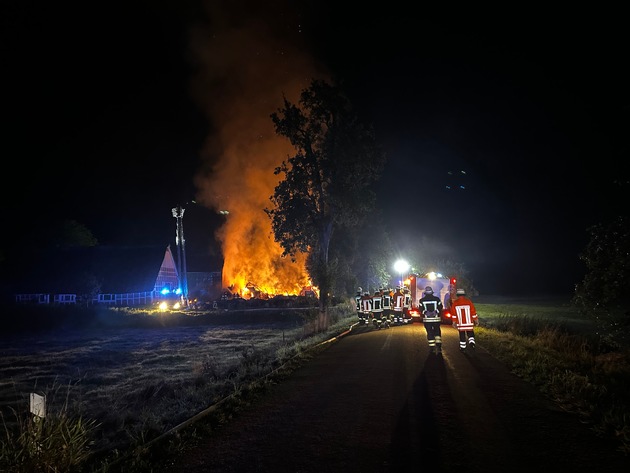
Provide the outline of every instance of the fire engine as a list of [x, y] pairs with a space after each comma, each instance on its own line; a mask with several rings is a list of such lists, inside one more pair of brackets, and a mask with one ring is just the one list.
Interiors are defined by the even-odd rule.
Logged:
[[450, 314], [448, 308], [450, 307], [449, 302], [454, 295], [456, 290], [456, 278], [448, 278], [437, 272], [430, 272], [425, 274], [419, 275], [413, 274], [409, 276], [410, 287], [412, 298], [412, 307], [410, 314], [414, 322], [422, 322], [422, 317], [418, 307], [418, 301], [423, 295], [426, 286], [430, 286], [433, 290], [435, 295], [441, 298], [444, 309], [442, 313], [442, 323], [447, 324], [452, 323]]

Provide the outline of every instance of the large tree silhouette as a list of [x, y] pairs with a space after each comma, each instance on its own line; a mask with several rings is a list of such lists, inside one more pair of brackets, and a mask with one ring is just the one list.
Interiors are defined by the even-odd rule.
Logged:
[[327, 309], [336, 271], [337, 262], [329, 259], [331, 243], [337, 229], [356, 227], [374, 206], [375, 196], [371, 187], [380, 176], [385, 164], [385, 156], [377, 144], [372, 128], [361, 123], [353, 109], [349, 100], [340, 87], [323, 81], [313, 80], [308, 88], [302, 91], [298, 106], [284, 99], [284, 106], [271, 115], [277, 134], [289, 138], [297, 153], [284, 161], [274, 172], [283, 176], [270, 199], [274, 206], [265, 210], [271, 219], [275, 240], [281, 244], [285, 256], [293, 256], [299, 252], [308, 253], [308, 268], [311, 277], [320, 290], [321, 322], [327, 325]]

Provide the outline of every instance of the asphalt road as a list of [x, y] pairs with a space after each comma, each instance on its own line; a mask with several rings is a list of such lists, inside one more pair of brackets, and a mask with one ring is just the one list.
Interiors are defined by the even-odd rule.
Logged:
[[628, 458], [616, 451], [614, 446], [600, 439], [575, 416], [561, 410], [532, 386], [518, 378], [483, 349], [483, 339], [479, 339], [475, 355], [459, 353], [457, 333], [451, 326], [443, 326], [444, 351], [441, 356], [429, 354], [423, 324], [415, 324], [380, 330], [362, 327], [328, 344], [326, 348], [269, 391], [260, 401], [242, 411], [227, 425], [193, 449], [163, 465], [172, 473], [227, 472], [399, 472], [413, 471], [448, 472], [546, 472], [555, 470], [577, 472], [618, 472], [626, 469]]

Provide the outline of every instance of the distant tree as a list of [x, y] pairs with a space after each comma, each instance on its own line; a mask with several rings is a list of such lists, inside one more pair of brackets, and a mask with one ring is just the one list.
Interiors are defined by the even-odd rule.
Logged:
[[50, 239], [48, 243], [49, 245], [61, 248], [74, 247], [88, 247], [97, 246], [98, 242], [96, 238], [86, 226], [74, 220], [64, 220], [56, 223], [52, 228], [49, 237]]
[[316, 79], [301, 94], [298, 106], [284, 99], [284, 106], [271, 116], [278, 134], [289, 139], [297, 153], [284, 162], [275, 170], [275, 174], [284, 176], [270, 197], [273, 207], [265, 210], [271, 219], [275, 240], [281, 244], [285, 256], [294, 256], [299, 252], [308, 253], [308, 267], [311, 277], [320, 290], [320, 310], [323, 324], [327, 326], [327, 309], [335, 278], [338, 273], [335, 262], [330, 260], [330, 250], [336, 229], [355, 227], [374, 206], [375, 196], [370, 186], [379, 178], [385, 163], [385, 156], [378, 147], [372, 130], [360, 123], [348, 99], [341, 88]]
[[356, 264], [360, 257], [358, 249], [359, 244], [357, 240], [358, 232], [358, 227], [337, 229], [336, 236], [331, 242], [330, 255], [330, 260], [334, 262], [335, 266], [335, 272], [332, 290], [331, 291], [335, 296], [344, 297], [354, 296], [358, 283], [356, 268]]
[[21, 234], [19, 240], [14, 242], [19, 250], [24, 250], [30, 253], [40, 251], [48, 251], [55, 248], [86, 247], [97, 246], [98, 241], [91, 231], [84, 225], [72, 219], [41, 219], [36, 226], [28, 229]]
[[474, 287], [473, 280], [470, 275], [469, 271], [466, 267], [464, 263], [455, 261], [448, 259], [438, 261], [435, 267], [439, 269], [446, 278], [455, 278], [457, 287], [465, 290], [467, 295], [470, 297], [478, 296], [479, 294], [478, 290]]
[[0, 257], [0, 279], [11, 279], [22, 273], [30, 271], [38, 265], [43, 255], [55, 251], [75, 247], [89, 247], [98, 245], [98, 241], [90, 230], [84, 225], [74, 220], [68, 219], [63, 220], [42, 218], [38, 221], [37, 225], [22, 229], [11, 243], [10, 250], [5, 253], [4, 257]]
[[584, 262], [587, 268], [587, 272], [583, 280], [577, 285], [573, 299], [581, 311], [590, 317], [595, 322], [603, 342], [616, 347], [620, 345], [627, 346], [630, 341], [628, 334], [630, 327], [630, 303], [628, 297], [630, 293], [630, 221], [628, 217], [619, 216], [608, 224], [598, 224], [589, 228], [590, 239], [586, 247], [579, 256], [580, 260]]
[[408, 249], [409, 260], [412, 265], [412, 271], [418, 274], [425, 274], [431, 272], [441, 273], [445, 278], [456, 278], [458, 287], [466, 290], [467, 295], [472, 296], [478, 296], [479, 292], [474, 286], [472, 277], [469, 270], [463, 262], [452, 259], [451, 255], [453, 252], [452, 248], [445, 246], [425, 237], [419, 236], [414, 247]]
[[364, 290], [372, 292], [376, 289], [383, 287], [389, 287], [392, 276], [390, 271], [394, 258], [389, 234], [382, 222], [383, 218], [379, 211], [373, 211], [360, 229], [358, 241], [358, 252], [357, 259], [353, 265], [353, 270], [359, 278], [359, 284]]

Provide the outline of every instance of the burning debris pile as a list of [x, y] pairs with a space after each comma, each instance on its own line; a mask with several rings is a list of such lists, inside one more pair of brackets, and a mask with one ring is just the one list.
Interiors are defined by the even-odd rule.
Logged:
[[250, 300], [254, 299], [263, 300], [267, 300], [279, 297], [286, 297], [295, 296], [311, 298], [318, 298], [318, 291], [316, 287], [310, 285], [302, 287], [298, 294], [292, 294], [286, 293], [282, 294], [266, 292], [259, 287], [249, 281], [242, 289], [241, 291], [236, 290], [236, 287], [233, 285], [225, 289], [222, 293], [221, 298], [222, 300], [243, 299]]

